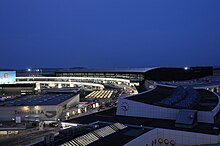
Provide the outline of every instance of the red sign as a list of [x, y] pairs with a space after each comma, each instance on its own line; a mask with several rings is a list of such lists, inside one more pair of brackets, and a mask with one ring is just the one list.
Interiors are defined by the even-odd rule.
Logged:
[[8, 73], [5, 73], [4, 76], [4, 78], [8, 78]]

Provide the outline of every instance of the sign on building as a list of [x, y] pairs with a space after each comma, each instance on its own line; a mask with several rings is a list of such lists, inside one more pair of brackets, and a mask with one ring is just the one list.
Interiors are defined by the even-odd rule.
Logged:
[[16, 71], [0, 71], [0, 84], [15, 84], [16, 82]]

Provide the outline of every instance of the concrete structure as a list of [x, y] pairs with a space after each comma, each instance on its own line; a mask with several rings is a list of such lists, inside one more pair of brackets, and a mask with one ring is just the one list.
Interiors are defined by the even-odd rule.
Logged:
[[6, 96], [21, 95], [27, 95], [34, 94], [35, 92], [35, 86], [32, 84], [4, 84], [0, 85], [0, 95]]
[[168, 81], [183, 80], [199, 78], [213, 74], [213, 67], [206, 67], [202, 66], [204, 67], [186, 67], [179, 68], [169, 67], [164, 67], [144, 68], [127, 68], [103, 69], [99, 69], [83, 68], [67, 69], [63, 69], [56, 71], [55, 72], [56, 76], [59, 77], [89, 77], [108, 78], [119, 78], [131, 80], [133, 82], [141, 82], [147, 79], [150, 80], [158, 80], [156, 81], [163, 80]]
[[95, 89], [104, 89], [103, 83], [104, 84], [109, 83], [120, 84], [118, 85], [123, 84], [127, 85], [130, 84], [130, 80], [125, 79], [109, 78], [104, 78], [86, 77], [16, 77], [16, 83], [19, 84], [35, 84], [36, 86], [36, 90], [40, 90], [41, 89], [41, 85], [47, 85], [50, 87], [55, 87], [62, 88], [62, 86], [67, 86], [71, 87], [80, 86], [87, 86], [91, 87]]
[[79, 94], [75, 94], [71, 93], [73, 94], [44, 95], [35, 95], [19, 97], [11, 100], [5, 101], [0, 103], [0, 117], [1, 121], [11, 121], [13, 120], [20, 119], [19, 121], [57, 121], [60, 117], [63, 112], [64, 111], [70, 107], [71, 107], [79, 103]]
[[173, 146], [171, 145], [180, 146], [184, 146], [189, 145], [193, 146], [198, 145], [216, 145], [220, 143], [220, 136], [216, 135], [206, 134], [191, 132], [181, 131], [177, 130], [173, 130], [158, 128], [156, 128], [142, 135], [126, 144], [123, 146]]
[[80, 69], [65, 69], [57, 71], [55, 73], [57, 77], [87, 77], [104, 78], [116, 78], [125, 79], [137, 82], [142, 81], [145, 79], [145, 72], [146, 72], [152, 69], [153, 68], [124, 68], [106, 69], [95, 69], [87, 68], [84, 68]]
[[220, 91], [220, 77], [218, 76], [208, 76], [206, 77], [200, 78], [192, 80], [176, 81], [160, 81], [156, 82], [157, 85], [162, 86], [172, 87], [183, 86], [192, 86], [196, 89], [205, 89], [210, 90], [210, 91], [219, 93]]
[[80, 86], [90, 86], [97, 89], [104, 89], [104, 86], [101, 84], [96, 83], [80, 82], [72, 81], [74, 80], [70, 78], [54, 77], [17, 77], [16, 79], [16, 83], [19, 84], [35, 84], [36, 88], [34, 89], [39, 90], [41, 89], [41, 85], [48, 85], [50, 87], [55, 87], [62, 88], [62, 86], [67, 86], [71, 87]]
[[[178, 116], [178, 115], [182, 108], [175, 106], [169, 106], [161, 104], [160, 105], [160, 100], [168, 98], [172, 93], [173, 92], [171, 88], [166, 87], [158, 87], [158, 88], [147, 91], [139, 94], [126, 97], [123, 97], [119, 98], [117, 111], [117, 115], [128, 116], [138, 117], [151, 118], [161, 119], [176, 120]], [[215, 93], [202, 89], [200, 89], [199, 92], [202, 92], [203, 97], [200, 98], [205, 99], [207, 94], [208, 101], [209, 100], [213, 100], [213, 102], [209, 103], [203, 102], [205, 103], [199, 103], [190, 109], [195, 110], [197, 110], [197, 114], [198, 116], [197, 118], [198, 122], [209, 123], [214, 123], [219, 119], [220, 103], [220, 97]]]

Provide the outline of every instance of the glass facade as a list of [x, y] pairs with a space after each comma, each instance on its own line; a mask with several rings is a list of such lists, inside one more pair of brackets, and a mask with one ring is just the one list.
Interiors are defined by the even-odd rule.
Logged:
[[67, 72], [69, 73], [65, 72], [57, 72], [56, 75], [58, 77], [92, 77], [107, 78], [117, 78], [128, 79], [132, 81], [132, 80], [135, 81], [143, 81], [144, 79], [144, 73], [81, 73]]

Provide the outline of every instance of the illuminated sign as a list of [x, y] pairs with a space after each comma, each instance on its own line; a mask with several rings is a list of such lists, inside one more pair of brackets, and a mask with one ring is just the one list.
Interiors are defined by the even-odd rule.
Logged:
[[16, 82], [16, 71], [0, 71], [0, 84], [15, 84]]

